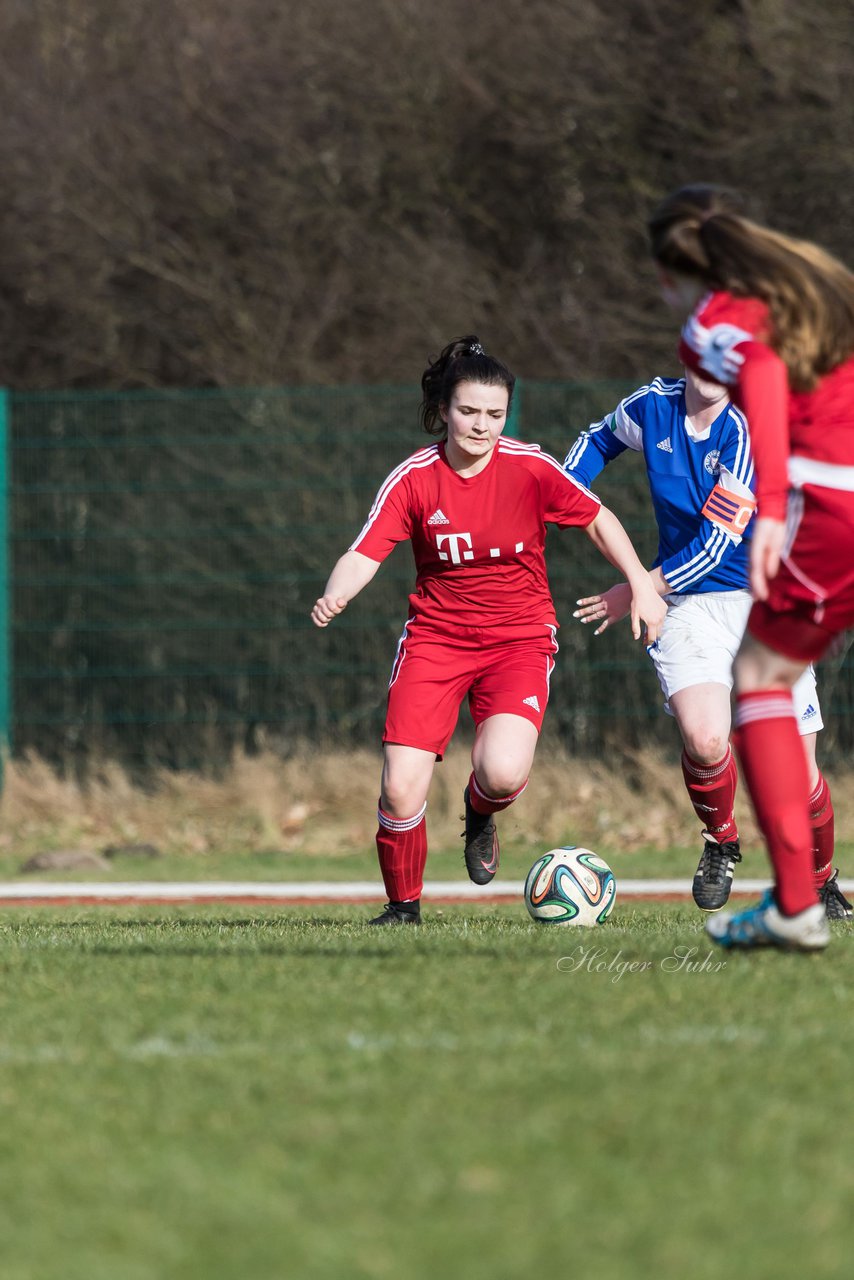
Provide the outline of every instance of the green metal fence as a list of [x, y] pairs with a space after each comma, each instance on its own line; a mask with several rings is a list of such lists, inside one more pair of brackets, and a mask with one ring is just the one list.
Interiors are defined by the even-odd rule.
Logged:
[[[79, 767], [108, 755], [132, 764], [197, 765], [223, 759], [238, 745], [376, 741], [382, 721], [386, 681], [414, 575], [409, 547], [399, 547], [366, 592], [326, 632], [313, 629], [307, 615], [334, 561], [358, 532], [381, 479], [424, 440], [417, 428], [418, 392], [413, 386], [194, 392], [6, 394], [0, 401], [3, 464], [0, 493], [0, 725], [16, 753], [34, 749], [51, 760]], [[578, 531], [553, 531], [548, 538], [550, 573], [562, 628], [548, 724], [574, 750], [602, 753], [611, 741], [674, 740], [648, 660], [623, 627], [597, 639], [570, 618], [576, 597], [613, 581], [613, 573]], [[614, 405], [629, 388], [622, 384], [525, 383], [520, 388], [513, 430], [562, 457], [577, 432]], [[650, 558], [656, 544], [642, 464], [638, 458], [627, 458], [605, 475], [601, 492], [629, 528], [642, 554]], [[825, 746], [851, 746], [852, 669], [837, 660], [821, 685], [827, 718], [834, 729]]]

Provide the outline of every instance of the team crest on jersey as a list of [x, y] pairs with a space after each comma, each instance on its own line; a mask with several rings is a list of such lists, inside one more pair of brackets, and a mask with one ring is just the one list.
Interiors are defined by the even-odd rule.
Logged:
[[717, 476], [720, 472], [720, 451], [714, 450], [706, 454], [703, 463], [705, 471], [712, 476]]

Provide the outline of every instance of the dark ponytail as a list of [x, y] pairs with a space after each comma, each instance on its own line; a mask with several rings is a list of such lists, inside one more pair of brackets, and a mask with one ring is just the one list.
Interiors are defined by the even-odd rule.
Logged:
[[505, 386], [508, 393], [508, 411], [515, 384], [515, 377], [502, 362], [486, 354], [475, 334], [451, 340], [436, 359], [431, 360], [421, 379], [422, 395], [420, 418], [424, 430], [432, 435], [445, 437], [447, 429], [440, 415], [440, 407], [449, 405], [455, 388], [461, 382], [468, 381], [485, 385]]

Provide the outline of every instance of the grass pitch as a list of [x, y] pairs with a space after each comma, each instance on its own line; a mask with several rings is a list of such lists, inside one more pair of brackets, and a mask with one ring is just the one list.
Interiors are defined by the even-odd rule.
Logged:
[[840, 1277], [850, 1275], [849, 1234], [854, 1198], [849, 1126], [854, 1030], [851, 1014], [852, 932], [838, 925], [824, 956], [710, 953], [695, 908], [618, 905], [613, 921], [593, 931], [536, 926], [518, 906], [428, 908], [422, 929], [367, 930], [365, 906], [310, 909], [138, 908], [0, 912], [0, 1102], [0, 1220], [4, 1280], [244, 1280], [457, 1277], [473, 1280], [581, 1275], [596, 1278]]

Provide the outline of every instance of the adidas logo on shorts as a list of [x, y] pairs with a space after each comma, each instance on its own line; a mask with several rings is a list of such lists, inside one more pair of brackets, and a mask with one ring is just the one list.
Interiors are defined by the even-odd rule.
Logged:
[[437, 509], [427, 521], [428, 526], [445, 525], [451, 523], [441, 510], [442, 509]]
[[541, 709], [536, 694], [523, 699], [523, 704], [529, 705], [539, 713]]

